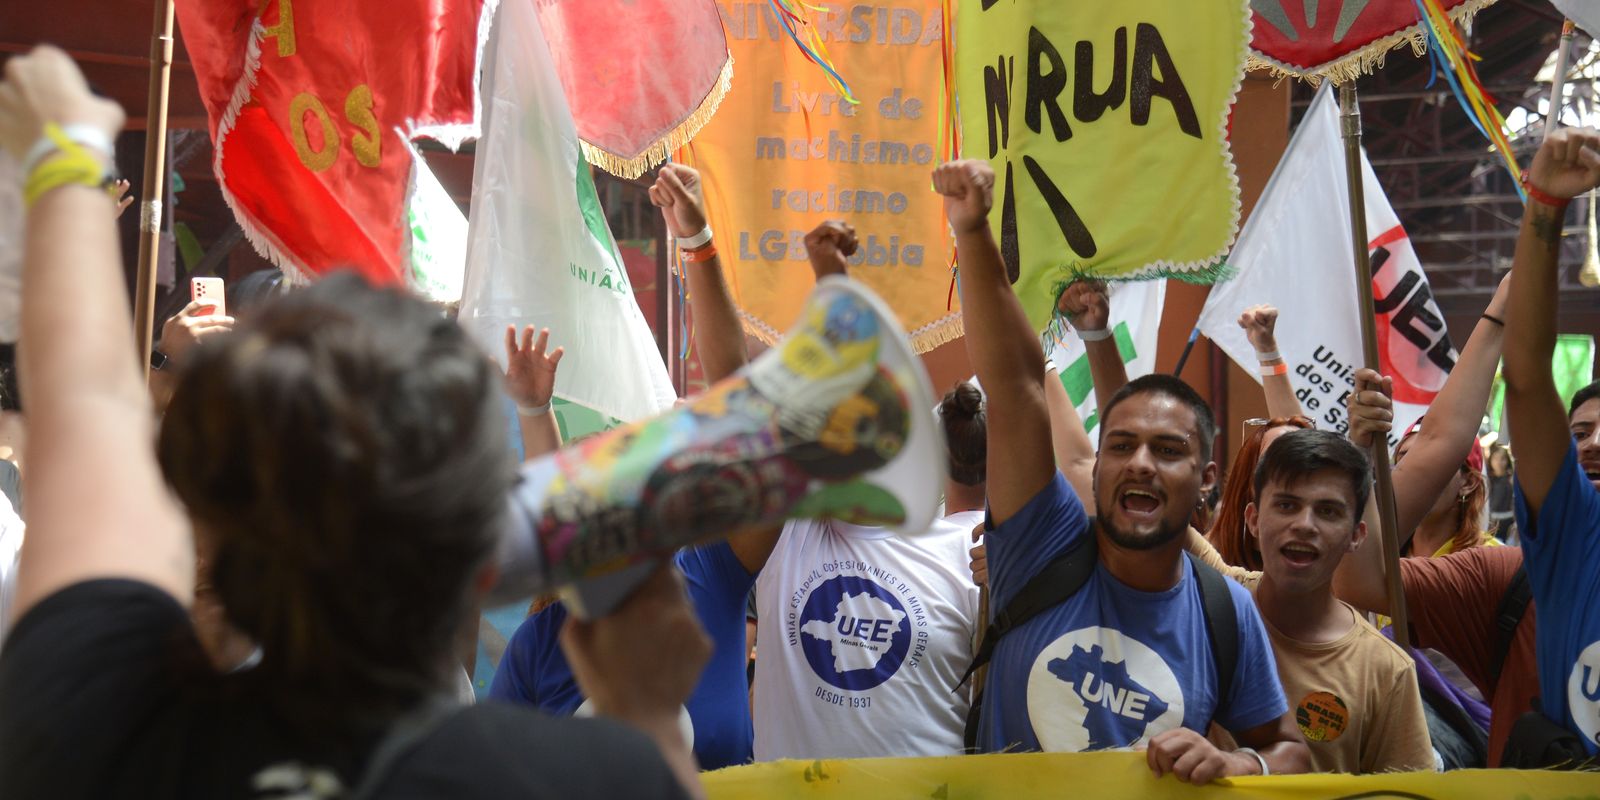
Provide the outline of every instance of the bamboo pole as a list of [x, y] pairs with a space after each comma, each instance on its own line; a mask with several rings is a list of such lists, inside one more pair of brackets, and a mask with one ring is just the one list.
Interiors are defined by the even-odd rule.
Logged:
[[140, 359], [147, 381], [149, 376], [149, 355], [153, 346], [153, 317], [155, 301], [155, 269], [158, 256], [166, 166], [166, 145], [169, 90], [173, 48], [174, 0], [153, 0], [154, 16], [151, 41], [149, 91], [142, 197], [139, 205], [140, 215], [139, 251], [134, 303], [134, 318]]
[[[1362, 131], [1354, 81], [1347, 81], [1339, 87], [1341, 131], [1344, 144], [1352, 239], [1355, 255], [1355, 270], [1365, 365], [1372, 370], [1382, 370], [1377, 341], [1368, 234], [1366, 227], [1361, 145]], [[1377, 436], [1371, 444], [1371, 459], [1373, 464], [1390, 613], [1394, 625], [1395, 641], [1404, 645], [1409, 643], [1409, 619], [1399, 567], [1399, 536], [1396, 507], [1386, 436]]]

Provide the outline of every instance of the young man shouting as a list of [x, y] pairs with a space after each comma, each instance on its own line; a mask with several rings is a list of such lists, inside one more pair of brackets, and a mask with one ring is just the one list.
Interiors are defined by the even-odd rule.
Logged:
[[1333, 594], [1332, 578], [1344, 555], [1361, 547], [1367, 532], [1361, 516], [1371, 489], [1372, 473], [1367, 456], [1347, 439], [1327, 431], [1295, 430], [1278, 438], [1260, 461], [1254, 475], [1255, 501], [1244, 509], [1249, 533], [1258, 540], [1264, 568], [1254, 588], [1255, 602], [1265, 622], [1274, 649], [1279, 675], [1301, 732], [1309, 742], [1313, 767], [1320, 772], [1365, 773], [1431, 769], [1434, 763], [1414, 665], [1408, 656]]
[[[1075, 751], [1126, 747], [1146, 749], [1151, 770], [1197, 784], [1235, 775], [1305, 771], [1309, 753], [1287, 710], [1263, 627], [1248, 594], [1185, 558], [1183, 548], [1189, 514], [1217, 474], [1209, 452], [1216, 427], [1209, 408], [1185, 383], [1166, 376], [1146, 376], [1122, 388], [1103, 409], [1102, 443], [1094, 474], [1097, 517], [1093, 524], [1054, 463], [1044, 388], [1045, 364], [1036, 336], [1009, 284], [988, 220], [993, 201], [994, 172], [984, 162], [960, 161], [940, 166], [932, 177], [957, 240], [968, 353], [989, 396], [988, 452], [1007, 454], [988, 463], [988, 556], [992, 618], [1013, 616], [1003, 612], [1047, 565], [1081, 547], [1095, 547], [1093, 570], [1072, 595], [1048, 604], [995, 639], [976, 733], [978, 749]], [[1225, 673], [1207, 628], [1219, 619], [1236, 632], [1234, 669]], [[1214, 719], [1246, 747], [1226, 753], [1208, 742], [1202, 733]], [[1200, 581], [1219, 581], [1228, 617], [1207, 616]]]

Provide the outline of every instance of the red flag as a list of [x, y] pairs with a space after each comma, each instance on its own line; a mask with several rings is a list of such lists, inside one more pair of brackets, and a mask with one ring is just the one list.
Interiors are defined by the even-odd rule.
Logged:
[[709, 120], [730, 87], [733, 66], [716, 3], [711, 0], [572, 0], [537, 3], [539, 16], [588, 161], [624, 178], [636, 178], [690, 140]]
[[[1420, 26], [1421, 16], [1414, 0], [1252, 0], [1253, 22], [1252, 61], [1262, 62], [1275, 72], [1302, 77], [1327, 77], [1339, 83], [1371, 72], [1391, 50], [1410, 43], [1419, 54], [1426, 34]], [[1441, 0], [1442, 7], [1459, 23], [1495, 0]]]
[[351, 266], [379, 284], [401, 281], [406, 245], [404, 206], [411, 166], [408, 141], [419, 134], [456, 142], [470, 131], [474, 112], [474, 79], [482, 0], [320, 0], [177, 0], [179, 23], [208, 113], [215, 150], [214, 169], [225, 197], [250, 241], [272, 261], [306, 279]]

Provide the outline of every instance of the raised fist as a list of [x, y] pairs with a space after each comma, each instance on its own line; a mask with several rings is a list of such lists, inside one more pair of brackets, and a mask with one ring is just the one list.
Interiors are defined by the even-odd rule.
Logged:
[[858, 245], [855, 228], [842, 220], [828, 220], [820, 224], [805, 236], [804, 242], [816, 279], [820, 281], [826, 275], [847, 274], [847, 258], [856, 252]]
[[1066, 317], [1074, 329], [1080, 331], [1096, 331], [1105, 330], [1109, 321], [1109, 300], [1105, 283], [1101, 281], [1079, 279], [1070, 284], [1057, 299], [1057, 310]]
[[706, 216], [699, 173], [692, 168], [679, 164], [666, 164], [660, 168], [656, 182], [647, 190], [652, 203], [661, 209], [669, 233], [676, 238], [688, 238], [700, 233], [706, 226]]
[[1238, 324], [1244, 331], [1250, 344], [1258, 353], [1276, 351], [1275, 326], [1280, 311], [1271, 305], [1262, 304], [1247, 308], [1238, 319]]
[[987, 162], [978, 160], [959, 160], [940, 165], [933, 171], [932, 180], [935, 191], [944, 197], [945, 212], [950, 225], [957, 235], [983, 230], [988, 224], [988, 216], [993, 204], [994, 172]]
[[1537, 189], [1559, 198], [1569, 199], [1600, 185], [1600, 131], [1576, 128], [1562, 128], [1550, 133], [1541, 144], [1527, 173], [1527, 180]]

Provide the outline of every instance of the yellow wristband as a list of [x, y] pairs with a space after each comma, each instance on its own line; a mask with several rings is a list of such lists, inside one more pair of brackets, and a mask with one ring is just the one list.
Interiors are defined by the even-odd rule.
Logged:
[[52, 122], [45, 125], [45, 133], [57, 146], [59, 154], [36, 166], [25, 180], [24, 189], [25, 206], [31, 208], [44, 194], [66, 185], [81, 185], [99, 188], [108, 187], [113, 180], [110, 173], [95, 156], [67, 137], [60, 127]]

